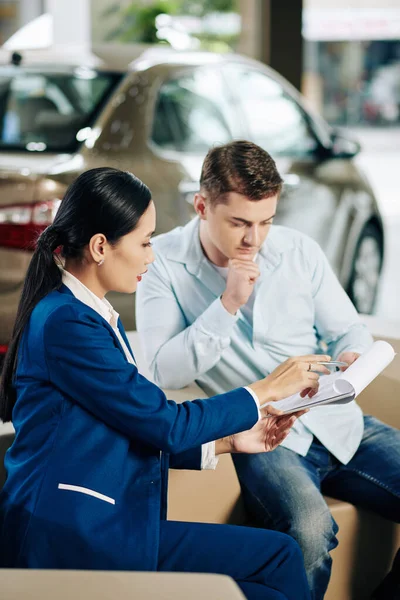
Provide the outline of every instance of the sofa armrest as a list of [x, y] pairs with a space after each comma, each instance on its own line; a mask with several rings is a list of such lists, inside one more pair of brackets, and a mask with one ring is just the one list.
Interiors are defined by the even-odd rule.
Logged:
[[225, 454], [219, 457], [219, 462], [215, 470], [192, 471], [178, 470], [171, 469], [169, 473], [168, 500], [168, 519], [178, 521], [216, 523], [245, 524], [248, 520], [240, 491], [240, 486], [232, 460], [231, 455]]
[[39, 598], [43, 600], [69, 600], [73, 598], [83, 598], [87, 600], [130, 600], [134, 598], [138, 600], [205, 600], [245, 600], [242, 592], [233, 580], [227, 576], [210, 574], [138, 572], [39, 570], [0, 569], [0, 587], [2, 600], [35, 600]]
[[394, 427], [400, 429], [400, 379], [395, 378], [384, 373], [374, 380], [360, 395], [357, 399], [357, 401], [365, 414], [369, 414]]
[[393, 347], [397, 355], [392, 362], [360, 395], [357, 400], [361, 407], [364, 413], [372, 415], [391, 426], [400, 429], [400, 341], [399, 339], [384, 337], [377, 334], [375, 339], [383, 339], [389, 342]]
[[205, 392], [194, 382], [184, 388], [171, 390], [167, 389], [163, 390], [167, 398], [173, 400], [178, 403], [181, 403], [187, 400], [204, 399], [208, 398]]

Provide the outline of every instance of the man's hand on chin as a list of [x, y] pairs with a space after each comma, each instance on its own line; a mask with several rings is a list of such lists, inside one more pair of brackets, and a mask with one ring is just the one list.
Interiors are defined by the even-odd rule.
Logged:
[[347, 367], [340, 367], [340, 371], [344, 371], [360, 357], [360, 354], [355, 352], [344, 352], [339, 355], [339, 356], [337, 360], [342, 361], [347, 363]]

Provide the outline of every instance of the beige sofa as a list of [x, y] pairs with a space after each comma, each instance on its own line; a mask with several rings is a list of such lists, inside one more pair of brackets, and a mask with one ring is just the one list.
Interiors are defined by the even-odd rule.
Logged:
[[0, 600], [206, 600], [245, 600], [244, 596], [233, 580], [226, 576], [216, 575], [173, 573], [74, 571], [60, 571], [0, 569]]
[[[168, 577], [163, 574], [123, 573], [31, 572], [0, 570], [0, 596], [3, 600], [44, 599], [57, 597], [62, 600], [76, 596], [99, 600], [117, 598], [123, 600], [133, 597], [137, 600], [190, 598], [194, 600], [203, 598], [225, 600], [240, 600], [243, 596], [233, 582], [227, 577], [174, 574]], [[396, 549], [400, 546], [400, 527], [374, 515], [358, 509], [346, 503], [328, 499], [333, 515], [339, 526], [339, 546], [333, 551], [333, 570], [330, 585], [324, 600], [368, 600], [373, 590], [388, 570]], [[174, 520], [221, 523], [251, 524], [242, 502], [238, 482], [231, 458], [226, 455], [221, 458], [216, 471], [191, 472], [187, 471], [171, 471], [170, 476], [168, 518]], [[359, 400], [365, 412], [373, 415], [400, 429], [400, 366], [395, 362], [365, 390]], [[167, 391], [167, 397], [179, 401], [205, 396], [195, 384], [182, 390]], [[13, 436], [10, 425], [0, 427], [0, 456], [2, 457]], [[133, 333], [129, 336], [140, 370], [146, 375], [137, 335]], [[400, 353], [400, 340], [389, 340], [396, 349]], [[4, 472], [0, 471], [0, 488], [4, 479]]]

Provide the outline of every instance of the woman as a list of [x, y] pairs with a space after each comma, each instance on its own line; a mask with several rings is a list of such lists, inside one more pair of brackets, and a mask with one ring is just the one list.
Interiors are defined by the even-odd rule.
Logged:
[[[275, 532], [237, 527], [166, 522], [167, 467], [200, 468], [202, 446], [215, 439], [215, 454], [232, 451], [258, 452], [271, 450], [283, 440], [295, 420], [271, 408], [272, 417], [259, 420], [258, 404], [302, 390], [316, 390], [319, 376], [308, 368], [322, 357], [313, 356], [287, 361], [268, 377], [249, 386], [209, 399], [178, 404], [167, 400], [163, 392], [139, 374], [119, 317], [104, 297], [109, 290], [132, 293], [153, 259], [150, 238], [155, 228], [155, 210], [148, 187], [131, 174], [107, 167], [84, 172], [69, 188], [53, 223], [40, 237], [27, 274], [2, 378], [0, 418], [13, 423], [17, 434], [5, 461], [8, 477], [0, 499], [1, 566], [40, 568], [188, 571], [227, 573], [237, 581], [248, 598], [309, 598], [300, 552], [291, 538]], [[57, 263], [56, 250], [60, 247], [65, 261], [64, 270]]]

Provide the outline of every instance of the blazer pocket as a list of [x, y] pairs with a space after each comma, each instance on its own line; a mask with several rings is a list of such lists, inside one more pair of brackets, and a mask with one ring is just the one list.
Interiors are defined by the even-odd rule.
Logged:
[[115, 499], [88, 488], [69, 484], [62, 483], [58, 483], [58, 489], [70, 491], [88, 495], [99, 499], [105, 502], [115, 505]]

